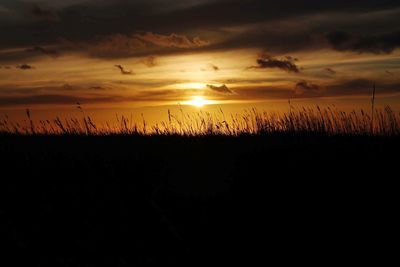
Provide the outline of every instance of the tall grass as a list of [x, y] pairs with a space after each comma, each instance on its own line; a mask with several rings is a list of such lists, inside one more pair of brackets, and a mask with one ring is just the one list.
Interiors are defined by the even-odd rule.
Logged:
[[400, 114], [395, 113], [389, 106], [383, 109], [377, 110], [373, 108], [371, 114], [363, 110], [347, 112], [338, 110], [334, 107], [323, 108], [296, 108], [290, 105], [290, 113], [280, 113], [260, 111], [256, 109], [246, 110], [240, 114], [231, 114], [227, 115], [221, 110], [215, 113], [204, 112], [200, 111], [195, 113], [185, 113], [181, 110], [178, 114], [173, 114], [168, 110], [168, 120], [148, 125], [142, 113], [142, 121], [138, 123], [131, 118], [123, 116], [116, 116], [116, 121], [112, 123], [108, 122], [100, 125], [95, 123], [90, 116], [86, 115], [82, 109], [82, 118], [76, 118], [62, 119], [58, 117], [52, 120], [41, 120], [37, 123], [33, 122], [30, 111], [27, 109], [27, 119], [22, 123], [12, 122], [7, 115], [0, 120], [0, 133], [5, 134], [28, 135], [144, 135], [164, 135], [199, 136], [222, 135], [230, 136], [253, 135], [284, 134], [298, 135], [302, 134], [325, 135], [359, 135], [394, 136], [400, 134]]

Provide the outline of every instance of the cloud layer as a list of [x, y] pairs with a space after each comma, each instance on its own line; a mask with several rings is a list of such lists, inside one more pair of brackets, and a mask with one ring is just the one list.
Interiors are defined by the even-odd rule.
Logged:
[[356, 0], [317, 1], [309, 0], [290, 1], [254, 0], [245, 1], [237, 0], [198, 0], [193, 2], [180, 0], [170, 1], [151, 0], [145, 1], [95, 1], [77, 0], [62, 4], [41, 0], [37, 0], [34, 5], [20, 0], [6, 0], [0, 4], [0, 8], [14, 14], [14, 18], [3, 16], [0, 20], [0, 29], [4, 34], [0, 47], [33, 47], [47, 45], [60, 45], [60, 38], [76, 44], [91, 43], [94, 37], [99, 37], [104, 50], [115, 47], [111, 54], [118, 55], [117, 50], [121, 53], [151, 45], [158, 47], [171, 48], [170, 52], [174, 52], [176, 48], [184, 49], [201, 48], [205, 50], [248, 47], [257, 47], [273, 51], [290, 52], [324, 46], [329, 45], [338, 50], [343, 51], [382, 53], [391, 53], [398, 45], [398, 34], [400, 27], [397, 18], [400, 13], [400, 3], [396, 0], [365, 0], [361, 2]]
[[392, 53], [395, 49], [400, 47], [400, 31], [393, 32], [381, 34], [357, 36], [343, 31], [335, 31], [328, 34], [328, 39], [331, 45], [338, 51], [351, 51], [359, 53], [387, 54]]
[[[400, 43], [400, 0], [297, 0], [274, 0], [196, 0], [98, 1], [78, 0], [62, 1], [40, 0], [3, 0], [0, 4], [0, 29], [2, 36], [0, 49], [0, 105], [47, 104], [60, 104], [78, 100], [90, 103], [132, 101], [179, 100], [193, 91], [175, 90], [186, 84], [203, 85], [204, 93], [217, 98], [227, 100], [366, 95], [373, 81], [380, 85], [380, 93], [398, 94], [399, 53]], [[58, 84], [53, 91], [48, 88], [48, 84]], [[95, 91], [100, 95], [94, 96], [87, 91]]]

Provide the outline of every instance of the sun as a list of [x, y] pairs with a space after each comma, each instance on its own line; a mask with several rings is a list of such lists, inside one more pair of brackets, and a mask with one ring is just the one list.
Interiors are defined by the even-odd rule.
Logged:
[[204, 107], [204, 106], [209, 104], [213, 104], [213, 101], [205, 99], [203, 96], [193, 96], [191, 100], [184, 102], [184, 104], [189, 105], [200, 108], [200, 107]]
[[206, 105], [206, 100], [201, 96], [196, 96], [190, 101], [188, 101], [188, 104], [196, 107], [204, 107], [202, 106]]

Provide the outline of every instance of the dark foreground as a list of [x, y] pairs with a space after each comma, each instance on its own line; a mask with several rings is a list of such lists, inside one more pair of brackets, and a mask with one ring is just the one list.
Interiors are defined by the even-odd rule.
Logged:
[[193, 266], [259, 262], [284, 265], [289, 262], [325, 265], [329, 263], [358, 263], [362, 261], [383, 263], [396, 250], [390, 241], [398, 210], [397, 183], [398, 178], [400, 138], [344, 137], [298, 137], [282, 136], [230, 138], [224, 137], [185, 138], [181, 137], [138, 137], [120, 136], [98, 137], [34, 137], [0, 136], [1, 183], [0, 223], [1, 266], [124, 266], [166, 264]]

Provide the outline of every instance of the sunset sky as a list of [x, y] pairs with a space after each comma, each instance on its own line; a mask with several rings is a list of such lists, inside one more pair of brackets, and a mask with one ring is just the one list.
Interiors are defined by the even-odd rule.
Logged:
[[120, 108], [142, 108], [179, 105], [198, 107], [210, 105], [244, 107], [282, 101], [286, 104], [289, 99], [313, 103], [344, 103], [351, 106], [369, 98], [374, 81], [383, 104], [400, 105], [400, 21], [400, 0], [301, 0], [293, 1], [247, 0], [138, 0], [134, 1], [120, 0], [0, 0], [0, 109], [3, 113], [28, 108], [35, 108], [48, 111], [74, 108], [77, 102], [88, 108], [111, 111]]

